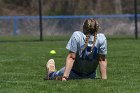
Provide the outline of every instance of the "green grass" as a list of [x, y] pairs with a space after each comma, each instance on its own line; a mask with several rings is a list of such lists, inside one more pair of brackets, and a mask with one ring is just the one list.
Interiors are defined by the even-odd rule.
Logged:
[[[44, 81], [43, 78], [45, 74], [45, 70], [44, 66], [48, 59], [53, 58], [55, 59], [57, 69], [59, 69], [64, 66], [66, 57], [68, 52], [65, 48], [66, 45], [69, 37], [47, 37], [44, 41], [40, 42], [36, 39], [31, 41], [26, 39], [22, 40], [14, 39], [14, 41], [8, 38], [1, 39], [0, 44], [0, 93], [139, 93], [140, 89], [140, 55], [139, 46], [140, 48], [140, 40], [135, 40], [131, 38], [108, 38], [108, 53], [107, 57], [108, 61], [108, 80], [99, 80], [101, 79], [93, 80], [89, 79], [77, 80], [70, 80], [66, 82], [58, 81], [50, 80], [52, 81]], [[49, 54], [49, 51], [53, 49], [54, 49], [56, 50], [57, 54], [53, 56]]]

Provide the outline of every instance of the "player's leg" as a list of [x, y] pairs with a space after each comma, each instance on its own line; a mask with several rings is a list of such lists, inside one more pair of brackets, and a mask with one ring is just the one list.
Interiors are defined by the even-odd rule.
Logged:
[[[45, 80], [58, 80], [62, 78], [60, 77], [62, 77], [64, 73], [65, 67], [61, 68], [60, 70], [56, 71], [55, 67], [55, 63], [54, 59], [50, 59], [50, 61], [49, 59], [46, 65], [46, 68], [47, 74], [44, 79]], [[71, 71], [69, 77], [69, 79], [75, 79], [80, 78], [78, 77], [80, 76], [75, 73]]]
[[45, 80], [50, 80], [59, 79], [63, 76], [64, 70], [66, 68], [63, 68], [58, 71], [56, 71], [55, 67], [55, 63], [54, 59], [50, 59], [50, 61], [49, 59], [46, 65], [46, 71], [47, 73], [44, 79]]
[[[61, 68], [60, 70], [53, 72], [49, 74], [49, 79], [51, 80], [55, 80], [53, 79], [57, 80], [61, 80], [62, 77], [64, 73], [65, 67]], [[80, 79], [80, 76], [75, 73], [72, 71], [71, 70], [69, 77], [69, 79]]]

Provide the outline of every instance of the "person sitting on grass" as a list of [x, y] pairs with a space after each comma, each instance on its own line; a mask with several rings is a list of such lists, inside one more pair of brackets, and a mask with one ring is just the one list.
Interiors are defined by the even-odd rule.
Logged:
[[55, 64], [54, 59], [50, 59], [46, 64], [47, 74], [48, 72], [47, 77], [43, 78], [46, 80], [57, 80], [62, 79], [60, 80], [65, 81], [71, 79], [83, 79], [87, 78], [96, 79], [96, 71], [99, 64], [100, 73], [101, 77], [103, 80], [107, 79], [107, 61], [106, 57], [107, 53], [107, 41], [105, 35], [101, 33], [97, 33], [99, 29], [99, 25], [96, 19], [86, 19], [83, 24], [83, 31], [75, 31], [68, 42], [66, 47], [69, 51], [68, 56], [67, 54], [66, 62], [65, 66], [61, 69], [57, 71], [55, 69]]

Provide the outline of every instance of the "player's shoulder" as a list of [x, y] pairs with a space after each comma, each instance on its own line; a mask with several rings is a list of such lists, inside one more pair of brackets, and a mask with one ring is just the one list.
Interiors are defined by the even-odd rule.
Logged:
[[106, 36], [102, 33], [98, 33], [97, 35], [97, 39], [103, 41], [101, 40], [106, 40]]
[[80, 31], [76, 31], [72, 34], [76, 35], [80, 35], [78, 34], [82, 35], [84, 34]]
[[80, 37], [85, 35], [80, 31], [75, 31], [72, 36], [75, 37]]

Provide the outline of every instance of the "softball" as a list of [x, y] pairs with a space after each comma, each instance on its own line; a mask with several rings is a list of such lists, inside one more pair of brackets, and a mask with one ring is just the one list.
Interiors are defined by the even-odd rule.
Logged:
[[51, 54], [56, 54], [56, 51], [55, 50], [51, 50], [50, 53]]

